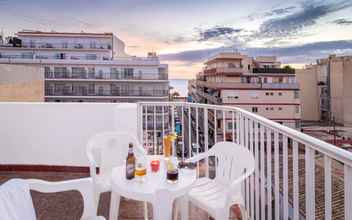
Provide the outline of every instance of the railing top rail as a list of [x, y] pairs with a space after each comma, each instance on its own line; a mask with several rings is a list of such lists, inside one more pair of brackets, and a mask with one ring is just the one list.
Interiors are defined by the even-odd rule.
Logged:
[[347, 165], [352, 167], [352, 153], [328, 143], [293, 129], [285, 126], [256, 114], [247, 111], [237, 107], [227, 106], [222, 106], [206, 104], [195, 103], [181, 102], [138, 102], [137, 105], [160, 106], [182, 106], [199, 107], [207, 109], [218, 110], [234, 111], [242, 114], [246, 117], [259, 122], [264, 126], [282, 134], [292, 139], [308, 146], [326, 155]]

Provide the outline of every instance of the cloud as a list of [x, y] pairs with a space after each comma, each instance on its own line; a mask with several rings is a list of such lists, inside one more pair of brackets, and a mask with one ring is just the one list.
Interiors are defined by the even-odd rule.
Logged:
[[236, 29], [231, 27], [227, 27], [223, 26], [224, 27], [219, 26], [215, 26], [215, 27], [204, 30], [201, 30], [199, 33], [199, 38], [196, 40], [201, 41], [206, 41], [211, 39], [225, 36], [226, 37], [230, 37], [234, 34], [239, 33], [243, 30], [241, 29]]
[[[331, 53], [342, 54], [352, 54], [352, 40], [346, 41], [336, 41], [318, 42], [294, 46], [286, 47], [262, 47], [240, 48], [237, 50], [240, 52], [246, 54], [250, 56], [271, 55], [277, 56], [282, 61], [286, 63], [307, 63], [314, 62], [316, 59], [326, 57]], [[222, 48], [207, 49], [201, 50], [186, 51], [178, 53], [170, 54], [164, 54], [160, 55], [160, 58], [165, 61], [178, 61], [188, 63], [192, 63], [203, 62], [205, 59], [214, 54], [223, 51], [234, 50], [230, 47]]]
[[283, 8], [279, 8], [271, 10], [270, 12], [267, 12], [263, 15], [268, 16], [275, 16], [280, 15], [287, 14], [291, 12], [295, 9], [296, 9], [296, 6], [291, 6], [289, 7]]
[[352, 6], [352, 2], [349, 0], [344, 0], [342, 1], [325, 3], [321, 2], [309, 2], [302, 3], [301, 10], [289, 15], [283, 17], [270, 19], [264, 22], [260, 27], [259, 31], [255, 37], [268, 38], [280, 38], [292, 36], [297, 34], [304, 28], [315, 25], [318, 19], [327, 15], [331, 13], [336, 12], [341, 10]]
[[337, 19], [332, 22], [332, 23], [340, 25], [352, 25], [352, 20], [342, 19]]

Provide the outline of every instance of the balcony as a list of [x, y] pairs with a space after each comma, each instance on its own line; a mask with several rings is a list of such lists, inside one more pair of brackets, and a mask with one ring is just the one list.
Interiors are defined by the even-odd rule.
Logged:
[[[145, 80], [149, 81], [158, 80], [163, 80], [167, 81], [169, 79], [168, 78], [167, 74], [151, 73], [153, 74], [145, 73], [140, 73], [140, 75], [139, 76], [135, 75], [129, 75], [122, 73], [115, 73], [111, 72], [106, 73], [100, 72], [97, 73], [93, 72], [88, 72], [72, 73], [69, 71], [65, 71], [67, 72], [46, 72], [45, 75], [45, 79], [52, 80], [52, 81], [57, 80], [92, 80], [97, 81], [95, 80], [108, 81], [114, 81], [118, 80], [119, 81], [140, 80]], [[156, 77], [147, 77], [144, 75], [156, 75]]]
[[123, 97], [137, 97], [135, 96], [142, 97], [163, 97], [168, 96], [168, 90], [130, 90], [108, 89], [101, 89], [91, 90], [85, 87], [81, 87], [76, 90], [70, 89], [69, 88], [63, 89], [56, 89], [46, 88], [45, 92], [45, 96], [49, 97], [52, 96], [90, 96], [103, 97], [101, 96], [114, 97], [118, 96]]
[[241, 75], [245, 70], [244, 71], [243, 67], [215, 67], [217, 68], [212, 68], [204, 70], [204, 74], [207, 75], [227, 74], [232, 75]]
[[295, 69], [287, 68], [253, 68], [253, 73], [257, 73], [261, 74], [259, 73], [266, 74], [295, 74]]
[[[244, 110], [234, 107], [187, 103], [154, 102], [133, 104], [121, 103], [116, 104], [84, 103], [0, 103], [0, 113], [0, 137], [2, 141], [0, 159], [0, 182], [15, 177], [33, 177], [54, 180], [75, 178], [88, 175], [88, 163], [85, 153], [86, 143], [89, 137], [101, 131], [114, 130], [128, 132], [136, 135], [146, 149], [154, 153], [162, 153], [161, 136], [169, 130], [178, 132], [179, 138], [174, 148], [175, 156], [185, 158], [209, 150], [213, 144], [225, 140], [237, 143], [253, 152], [256, 162], [255, 172], [242, 186], [247, 211], [252, 219], [352, 219], [352, 153]], [[81, 208], [78, 194], [68, 191], [66, 195], [56, 194], [51, 195], [57, 205], [62, 205], [64, 210], [75, 209], [76, 214]], [[143, 204], [133, 201], [123, 201], [121, 205], [120, 217], [126, 219], [142, 219]], [[42, 195], [34, 194], [36, 204], [40, 206], [38, 212], [41, 219], [47, 219], [56, 214]], [[215, 176], [215, 172], [211, 158], [198, 167], [200, 175]], [[205, 219], [206, 213], [192, 207], [190, 219]], [[104, 199], [99, 208], [99, 212], [107, 217], [108, 195], [103, 195]], [[162, 129], [151, 126], [163, 123]], [[214, 123], [213, 131], [208, 128]], [[220, 114], [224, 120], [218, 120]], [[75, 219], [74, 215], [66, 218]], [[64, 198], [71, 202], [63, 202]]]

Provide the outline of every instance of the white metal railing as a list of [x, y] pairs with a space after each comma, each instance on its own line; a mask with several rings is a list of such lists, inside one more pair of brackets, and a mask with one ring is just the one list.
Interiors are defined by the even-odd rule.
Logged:
[[[173, 151], [175, 155], [181, 158], [190, 157], [202, 151], [206, 151], [215, 143], [226, 140], [235, 142], [249, 149], [254, 155], [256, 161], [255, 172], [244, 184], [243, 191], [245, 198], [246, 209], [251, 219], [317, 219], [352, 219], [352, 153], [262, 117], [236, 107], [221, 106], [202, 104], [174, 102], [150, 102], [146, 103], [138, 103], [138, 135], [144, 146], [154, 153], [162, 153], [162, 136], [169, 132], [177, 132], [179, 137]], [[204, 175], [214, 175], [212, 168], [211, 161], [205, 161], [206, 171]]]

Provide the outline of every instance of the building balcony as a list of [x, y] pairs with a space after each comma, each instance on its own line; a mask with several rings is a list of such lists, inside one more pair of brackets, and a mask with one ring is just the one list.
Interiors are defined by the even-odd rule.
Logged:
[[253, 73], [262, 74], [295, 74], [295, 69], [287, 68], [253, 68]]
[[[135, 74], [129, 75], [121, 73], [105, 73], [101, 72], [97, 73], [92, 72], [92, 73], [83, 72], [79, 73], [74, 73], [67, 71], [65, 72], [46, 72], [45, 75], [45, 79], [53, 81], [58, 80], [69, 80], [67, 81], [76, 80], [89, 80], [100, 81], [98, 80], [105, 81], [122, 81], [139, 80], [154, 81], [158, 81], [162, 80], [164, 81], [168, 81], [168, 75], [166, 74], [160, 74], [156, 73], [151, 74], [147, 73], [142, 73], [138, 76]], [[148, 77], [144, 75], [156, 75], [156, 77]]]
[[107, 89], [101, 89], [91, 90], [85, 87], [81, 88], [77, 89], [77, 91], [72, 89], [53, 89], [47, 88], [45, 91], [45, 96], [47, 97], [58, 96], [63, 96], [82, 97], [86, 96], [99, 97], [166, 97], [170, 94], [168, 90], [129, 90]]
[[215, 67], [217, 68], [212, 68], [204, 70], [204, 75], [214, 75], [223, 74], [236, 75], [240, 75], [246, 71], [241, 67]]
[[234, 89], [232, 90], [241, 89], [252, 89], [254, 90], [259, 89], [257, 90], [264, 89], [270, 89], [274, 90], [276, 89], [280, 90], [281, 89], [294, 90], [298, 90], [299, 88], [299, 84], [297, 83], [261, 83], [233, 82], [217, 82], [201, 81], [197, 80], [196, 82], [197, 86], [215, 89], [230, 89], [228, 90]]
[[[234, 107], [187, 103], [151, 102], [134, 104], [120, 103], [116, 104], [108, 103], [0, 103], [0, 135], [1, 143], [0, 166], [0, 184], [8, 179], [16, 177], [55, 180], [76, 178], [88, 175], [88, 161], [85, 153], [88, 138], [102, 131], [115, 131], [128, 132], [135, 135], [146, 149], [157, 154], [163, 151], [160, 139], [166, 131], [175, 131], [179, 136], [173, 152], [176, 157], [186, 158], [209, 150], [213, 144], [224, 140], [234, 142], [250, 150], [255, 156], [255, 173], [242, 184], [242, 191], [245, 201], [245, 209], [251, 219], [352, 219], [352, 153], [239, 108]], [[34, 192], [34, 203], [38, 205], [37, 214], [40, 219], [58, 219], [53, 206], [62, 206], [61, 211], [65, 210], [67, 219], [76, 219], [82, 208], [79, 193], [67, 192], [63, 194], [54, 193], [50, 195], [56, 205], [51, 205], [47, 197]], [[120, 219], [143, 219], [143, 203], [123, 200], [120, 207]], [[210, 158], [197, 167], [200, 176], [216, 177], [213, 163]], [[213, 130], [209, 129], [213, 112], [227, 116], [226, 126], [214, 126]], [[164, 130], [152, 129], [148, 124], [155, 124], [160, 116], [160, 109], [168, 116], [168, 120], [162, 120]], [[104, 194], [98, 212], [107, 217], [109, 195]], [[191, 206], [191, 219], [206, 219], [207, 214]]]

